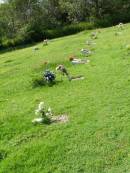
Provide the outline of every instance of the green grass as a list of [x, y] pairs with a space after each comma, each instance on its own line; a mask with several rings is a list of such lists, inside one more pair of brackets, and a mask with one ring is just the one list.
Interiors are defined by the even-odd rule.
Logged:
[[[68, 57], [74, 54], [79, 57], [83, 57], [80, 53], [81, 48], [86, 48], [85, 41], [89, 38], [90, 32], [85, 31], [75, 35], [53, 40], [45, 47], [40, 44], [36, 45], [41, 49], [34, 52], [32, 47], [0, 54], [0, 173], [89, 173], [130, 173], [130, 82], [130, 56], [124, 46], [130, 43], [130, 25], [126, 25], [125, 29], [120, 36], [115, 36], [116, 28], [102, 29], [96, 41], [95, 51], [89, 58], [91, 62], [86, 65], [80, 65], [74, 66], [69, 63]], [[65, 64], [69, 71], [73, 75], [84, 75], [86, 80], [78, 81], [69, 82], [64, 76], [63, 80], [52, 87], [47, 86], [32, 88], [32, 79], [36, 76], [41, 76], [44, 68], [45, 70], [44, 61], [49, 61], [48, 67], [54, 71], [57, 64]], [[41, 100], [46, 103], [46, 105], [51, 107], [56, 115], [62, 114], [66, 113], [69, 117], [69, 122], [65, 124], [40, 125], [34, 126], [31, 122], [35, 117], [34, 111]], [[60, 76], [58, 73], [57, 80], [60, 80]]]

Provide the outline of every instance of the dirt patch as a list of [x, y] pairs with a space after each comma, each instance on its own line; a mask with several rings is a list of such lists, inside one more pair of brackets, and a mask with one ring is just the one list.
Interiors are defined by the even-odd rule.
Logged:
[[49, 120], [48, 118], [48, 122], [45, 122], [43, 118], [37, 118], [33, 120], [32, 119], [32, 123], [36, 125], [37, 124], [46, 124], [50, 125], [54, 123], [67, 123], [69, 120], [68, 116], [66, 114], [62, 114], [64, 115], [52, 116]]
[[69, 119], [67, 115], [58, 115], [60, 116], [55, 116], [51, 118], [51, 121], [54, 123], [66, 123], [70, 120]]

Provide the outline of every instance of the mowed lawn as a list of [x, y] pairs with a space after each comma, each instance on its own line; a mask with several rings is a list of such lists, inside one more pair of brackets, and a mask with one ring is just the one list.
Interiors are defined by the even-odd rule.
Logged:
[[[101, 29], [101, 33], [98, 34], [98, 39], [95, 40], [96, 44], [94, 47], [93, 53], [89, 58], [91, 63], [84, 65], [72, 65], [68, 60], [70, 55], [75, 55], [80, 58], [82, 57], [80, 50], [88, 47], [85, 43], [90, 36], [91, 31], [85, 31], [78, 34], [57, 39], [51, 40], [48, 46], [43, 46], [42, 43], [38, 44], [39, 50], [35, 51], [30, 47], [5, 53], [0, 52], [0, 173], [130, 173], [130, 55], [126, 49], [126, 45], [130, 43], [130, 25], [128, 24], [119, 36], [115, 36], [116, 28]], [[41, 76], [45, 68], [44, 61], [48, 61], [48, 68], [55, 72], [55, 67], [59, 64], [64, 64], [72, 75], [84, 75], [86, 80], [74, 81], [69, 82], [66, 77], [61, 77], [57, 72], [57, 84], [52, 87], [43, 86], [32, 88], [32, 79], [37, 76]], [[33, 125], [31, 121], [35, 118], [35, 110], [40, 101], [44, 101], [46, 105], [51, 107], [55, 115], [67, 114], [69, 118], [69, 122], [65, 123], [54, 123], [50, 125]]]

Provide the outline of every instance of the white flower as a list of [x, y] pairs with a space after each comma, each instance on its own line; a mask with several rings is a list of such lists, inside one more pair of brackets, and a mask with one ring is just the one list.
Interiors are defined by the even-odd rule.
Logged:
[[46, 116], [52, 116], [52, 111], [50, 107], [49, 106], [47, 113], [46, 111]]
[[50, 116], [50, 113], [47, 112], [46, 115], [47, 117]]
[[38, 107], [39, 111], [43, 110], [44, 108], [44, 102], [40, 102]]
[[50, 107], [48, 108], [48, 112], [51, 112], [52, 111]]
[[46, 80], [49, 81], [49, 77], [46, 77]]
[[33, 120], [32, 119], [32, 123], [40, 123], [38, 124], [43, 123], [43, 120], [45, 119], [41, 118], [37, 118]]
[[39, 109], [38, 109], [36, 110], [35, 111], [35, 115], [39, 115], [40, 111], [39, 113]]

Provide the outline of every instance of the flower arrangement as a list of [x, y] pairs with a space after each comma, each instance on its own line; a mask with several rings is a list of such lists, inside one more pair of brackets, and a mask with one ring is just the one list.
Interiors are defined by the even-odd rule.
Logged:
[[44, 39], [43, 42], [43, 46], [49, 45], [48, 44], [48, 39]]
[[88, 56], [91, 55], [92, 52], [89, 50], [85, 49], [81, 49], [81, 53], [84, 55]]
[[90, 35], [92, 39], [97, 39], [98, 37], [98, 36], [97, 32], [92, 32], [91, 35]]
[[59, 65], [56, 67], [56, 71], [62, 72], [61, 73], [61, 74], [66, 76], [70, 82], [71, 80], [71, 78], [67, 70], [64, 65]]
[[62, 65], [60, 65], [56, 67], [56, 71], [60, 71], [63, 75], [68, 75], [67, 69]]
[[35, 115], [40, 117], [35, 119], [31, 122], [34, 123], [40, 123], [38, 124], [46, 123], [46, 124], [50, 123], [51, 119], [52, 114], [53, 116], [52, 111], [50, 107], [47, 109], [46, 110], [44, 102], [40, 102], [37, 109], [35, 111]]
[[47, 83], [53, 83], [54, 82], [56, 77], [54, 73], [52, 71], [48, 70], [46, 70], [43, 75], [44, 79]]
[[119, 23], [117, 26], [119, 30], [123, 30], [124, 28], [124, 24], [123, 23]]

